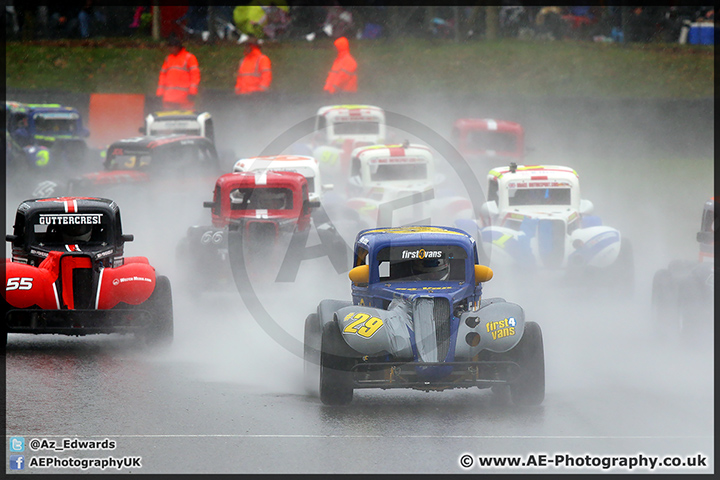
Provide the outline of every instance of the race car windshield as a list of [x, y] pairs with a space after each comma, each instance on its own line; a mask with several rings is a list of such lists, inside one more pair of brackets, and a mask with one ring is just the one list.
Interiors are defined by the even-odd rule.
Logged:
[[57, 133], [68, 134], [75, 134], [77, 130], [77, 116], [65, 114], [36, 114], [34, 117], [35, 128], [38, 133], [59, 134]]
[[379, 278], [381, 282], [444, 281], [449, 282], [465, 281], [467, 254], [462, 247], [450, 245], [423, 245], [408, 247], [387, 247], [380, 250], [376, 256]]
[[526, 205], [570, 205], [571, 195], [571, 188], [523, 188], [519, 189], [509, 189], [509, 206]]
[[29, 232], [30, 236], [29, 241], [31, 245], [50, 247], [69, 245], [106, 246], [110, 243], [110, 220], [102, 213], [48, 214], [41, 214], [30, 220], [32, 227]]
[[268, 187], [266, 188], [237, 188], [230, 191], [230, 198], [231, 210], [293, 210], [293, 199], [292, 190], [285, 188]]
[[334, 135], [342, 135], [363, 134], [368, 135], [379, 134], [379, 122], [363, 121], [359, 121], [355, 122], [339, 122], [333, 124]]
[[200, 136], [201, 132], [199, 128], [178, 129], [168, 128], [161, 128], [157, 129], [153, 128], [150, 134], [155, 135], [161, 136], [163, 135], [178, 134], [193, 135]]
[[410, 180], [425, 180], [427, 177], [427, 165], [424, 163], [416, 163], [412, 164], [382, 165], [370, 165], [371, 181], [387, 181]]
[[136, 155], [116, 155], [111, 158], [109, 164], [109, 169], [114, 170], [141, 170], [145, 169], [150, 165], [151, 157], [147, 154], [138, 154]]
[[517, 137], [511, 133], [492, 131], [469, 131], [467, 139], [468, 147], [472, 149], [511, 152], [516, 150]]

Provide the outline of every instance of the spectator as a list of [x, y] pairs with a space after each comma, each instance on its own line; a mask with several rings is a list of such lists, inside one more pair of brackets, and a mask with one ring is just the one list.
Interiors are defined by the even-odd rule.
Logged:
[[[207, 20], [208, 14], [208, 7], [204, 5], [203, 6], [190, 4], [187, 10], [177, 21], [179, 25], [185, 22], [185, 31], [192, 35], [197, 35], [203, 37], [204, 32], [208, 32], [208, 24]], [[206, 37], [209, 33], [205, 35]]]
[[264, 37], [263, 29], [267, 20], [263, 7], [259, 5], [250, 4], [252, 5], [241, 5], [236, 7], [233, 11], [233, 20], [237, 28], [242, 34], [259, 39]]
[[[500, 32], [503, 37], [510, 38], [517, 38], [519, 33], [520, 27], [527, 24], [527, 13], [525, 9], [522, 5], [508, 5], [500, 7], [499, 18]], [[503, 2], [507, 4], [508, 2]]]
[[86, 0], [83, 6], [78, 13], [78, 20], [81, 38], [89, 38], [92, 33], [96, 33], [103, 30], [106, 22], [106, 19], [101, 10], [95, 8], [93, 0]]
[[185, 49], [181, 41], [176, 36], [171, 36], [168, 42], [170, 53], [166, 58], [161, 68], [156, 95], [163, 98], [163, 109], [168, 110], [180, 109], [195, 110], [195, 98], [197, 94], [201, 76], [198, 62], [196, 57]]
[[536, 31], [539, 38], [547, 38], [553, 40], [560, 40], [565, 37], [567, 29], [567, 23], [562, 19], [563, 9], [558, 6], [544, 6], [536, 15], [535, 19]]
[[338, 4], [336, 1], [334, 5], [327, 7], [327, 13], [323, 27], [323, 31], [331, 38], [335, 38], [352, 36], [355, 32], [355, 26], [353, 20], [353, 16], [351, 12]]
[[289, 7], [286, 5], [281, 5], [279, 6], [272, 3], [268, 6], [263, 6], [266, 16], [266, 21], [263, 30], [264, 35], [270, 40], [275, 40], [284, 35], [290, 26], [291, 20], [289, 13]]
[[334, 61], [325, 83], [324, 90], [331, 94], [335, 94], [341, 92], [357, 92], [357, 78], [356, 73], [357, 67], [357, 63], [350, 53], [349, 48], [349, 43], [346, 37], [341, 37], [335, 40], [334, 44], [337, 50], [338, 54]]
[[575, 39], [586, 40], [591, 37], [590, 30], [591, 26], [597, 23], [597, 18], [592, 11], [590, 6], [573, 6], [575, 7], [570, 7], [568, 13], [561, 17], [570, 25], [570, 31]]
[[269, 58], [261, 52], [259, 44], [257, 40], [251, 38], [245, 45], [245, 49], [244, 56], [239, 65], [235, 90], [236, 95], [244, 95], [253, 94], [257, 92], [267, 92], [271, 84], [272, 80], [271, 62]]
[[55, 5], [50, 15], [49, 24], [51, 38], [69, 38], [77, 35], [79, 20], [78, 18], [80, 10], [80, 6], [70, 3]]

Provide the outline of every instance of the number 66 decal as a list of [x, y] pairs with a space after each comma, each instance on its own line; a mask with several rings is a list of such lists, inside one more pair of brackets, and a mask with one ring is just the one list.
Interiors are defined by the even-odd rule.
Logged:
[[355, 319], [342, 330], [346, 333], [355, 333], [366, 338], [370, 338], [379, 328], [383, 326], [383, 322], [380, 318], [371, 316], [365, 313], [349, 314], [345, 319]]
[[8, 278], [7, 282], [6, 291], [16, 290], [28, 290], [32, 289], [32, 283], [34, 279], [31, 277], [15, 277], [11, 278]]

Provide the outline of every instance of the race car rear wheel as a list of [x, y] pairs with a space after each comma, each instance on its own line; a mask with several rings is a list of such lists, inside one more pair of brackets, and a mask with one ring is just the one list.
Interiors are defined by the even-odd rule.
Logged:
[[153, 314], [153, 321], [148, 327], [144, 336], [147, 344], [155, 346], [164, 346], [172, 343], [174, 334], [172, 295], [171, 285], [169, 279], [165, 276], [157, 276], [155, 289], [150, 297], [147, 301], [147, 307]]
[[539, 405], [544, 400], [545, 388], [544, 351], [541, 327], [535, 322], [526, 322], [522, 338], [512, 350], [514, 359], [520, 367], [520, 372], [517, 378], [509, 384], [511, 401], [516, 405], [524, 406]]
[[337, 324], [333, 321], [324, 325], [321, 338], [320, 365], [320, 378], [319, 389], [321, 402], [327, 405], [347, 405], [353, 400], [353, 382], [351, 370], [354, 360], [347, 352], [348, 348], [343, 339]]
[[305, 388], [308, 394], [318, 396], [319, 392], [320, 359], [321, 337], [321, 328], [317, 314], [313, 313], [308, 316], [305, 321], [304, 336], [304, 382]]

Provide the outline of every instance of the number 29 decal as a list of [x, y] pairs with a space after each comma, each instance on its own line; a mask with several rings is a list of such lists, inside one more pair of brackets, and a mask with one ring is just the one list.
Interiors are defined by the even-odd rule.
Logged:
[[343, 330], [344, 333], [354, 333], [366, 338], [370, 338], [379, 328], [383, 326], [383, 322], [380, 318], [371, 316], [371, 315], [364, 313], [357, 313], [355, 314], [351, 313], [345, 317], [345, 321], [354, 320], [346, 326]]
[[19, 290], [28, 290], [32, 289], [32, 283], [34, 279], [31, 277], [13, 277], [7, 279], [6, 291]]

